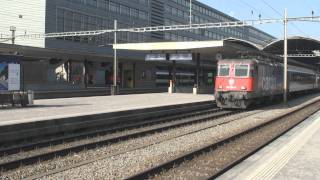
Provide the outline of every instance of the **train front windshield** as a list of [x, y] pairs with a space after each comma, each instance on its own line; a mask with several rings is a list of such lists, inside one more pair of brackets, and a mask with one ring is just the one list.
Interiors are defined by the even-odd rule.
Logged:
[[249, 76], [249, 66], [247, 65], [236, 65], [235, 68], [235, 76], [238, 77], [245, 77]]
[[219, 65], [219, 71], [218, 75], [221, 76], [229, 76], [230, 74], [230, 65]]

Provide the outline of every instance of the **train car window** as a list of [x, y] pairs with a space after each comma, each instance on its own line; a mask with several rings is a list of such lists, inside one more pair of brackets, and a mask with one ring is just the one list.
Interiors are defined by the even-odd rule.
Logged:
[[235, 68], [235, 76], [238, 77], [247, 77], [248, 75], [249, 66], [247, 65], [236, 65]]
[[250, 72], [249, 76], [253, 77], [257, 77], [258, 70], [258, 66], [256, 65], [251, 65]]
[[230, 65], [219, 65], [219, 76], [229, 76], [230, 72]]

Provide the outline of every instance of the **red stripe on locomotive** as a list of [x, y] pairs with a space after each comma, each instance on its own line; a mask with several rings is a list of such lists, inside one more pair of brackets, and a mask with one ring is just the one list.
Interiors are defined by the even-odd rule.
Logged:
[[252, 69], [252, 64], [250, 63], [239, 63], [231, 61], [232, 62], [226, 62], [218, 63], [218, 76], [216, 77], [215, 86], [215, 90], [218, 91], [245, 91], [250, 92], [254, 91], [254, 80], [255, 80], [252, 76], [250, 69]]
[[215, 90], [218, 91], [247, 91], [251, 92], [254, 91], [254, 78], [250, 77], [241, 78], [231, 77], [216, 77], [215, 86]]

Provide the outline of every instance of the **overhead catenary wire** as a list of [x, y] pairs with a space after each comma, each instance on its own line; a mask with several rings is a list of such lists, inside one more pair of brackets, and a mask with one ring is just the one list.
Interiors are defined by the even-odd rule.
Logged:
[[[235, 1], [238, 2], [239, 4], [239, 2], [245, 6], [248, 7], [252, 14], [252, 19], [254, 19], [253, 16], [253, 12], [256, 11], [257, 13], [258, 15], [259, 13], [259, 19], [262, 19], [260, 18], [265, 17], [270, 19], [274, 19], [274, 17], [272, 17], [268, 14], [260, 10], [254, 6], [249, 3], [245, 2], [247, 1], [241, 0], [237, 1], [237, 0]], [[267, 40], [266, 40], [263, 41], [267, 44], [271, 42]], [[254, 26], [254, 24], [251, 25]]]
[[266, 17], [271, 19], [272, 17], [267, 14], [266, 13], [259, 10], [255, 7], [251, 5], [243, 0], [240, 0], [240, 2], [244, 4], [250, 8], [252, 10], [254, 10], [260, 14], [258, 15], [262, 15], [262, 14], [266, 15]]
[[[264, 0], [260, 0], [271, 9], [277, 14], [281, 17], [283, 17], [283, 14], [281, 13], [271, 5], [267, 2]], [[292, 24], [291, 25], [297, 30], [301, 33], [308, 37], [310, 37], [308, 34], [303, 31], [297, 26], [292, 21]]]
[[[114, 30], [114, 29], [97, 30], [89, 31], [82, 31], [62, 32], [42, 34], [33, 34], [19, 35], [15, 37], [20, 38], [48, 38], [63, 37], [86, 36], [92, 36], [99, 35], [107, 33], [119, 32], [123, 32], [144, 33], [148, 32], [171, 31], [183, 30], [198, 29], [218, 28], [231, 27], [236, 27], [251, 26], [251, 24], [257, 24], [257, 25], [261, 24], [276, 23], [283, 22], [283, 19], [265, 19], [253, 20], [239, 21], [225, 22], [213, 23], [195, 24], [189, 25], [191, 24], [181, 25], [159, 26], [154, 26], [134, 28], [127, 28]], [[289, 21], [305, 21], [320, 22], [320, 16], [314, 16], [312, 17], [294, 17], [286, 19]]]
[[274, 11], [276, 13], [280, 16], [282, 17], [283, 15], [276, 9], [267, 2], [265, 0], [261, 0], [261, 1]]

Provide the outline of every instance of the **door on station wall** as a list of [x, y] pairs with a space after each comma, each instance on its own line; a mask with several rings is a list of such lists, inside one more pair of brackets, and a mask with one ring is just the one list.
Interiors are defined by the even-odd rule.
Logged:
[[132, 88], [134, 87], [133, 82], [133, 70], [124, 70], [124, 77], [123, 75], [124, 79], [124, 88]]
[[206, 86], [213, 86], [214, 84], [215, 76], [213, 72], [207, 72], [206, 75], [206, 82], [205, 80], [206, 84], [205, 82]]
[[113, 85], [113, 69], [112, 68], [110, 69], [105, 70], [105, 82], [106, 86], [110, 86]]
[[125, 88], [134, 88], [134, 65], [132, 64], [123, 64], [123, 68], [122, 81], [122, 87]]

